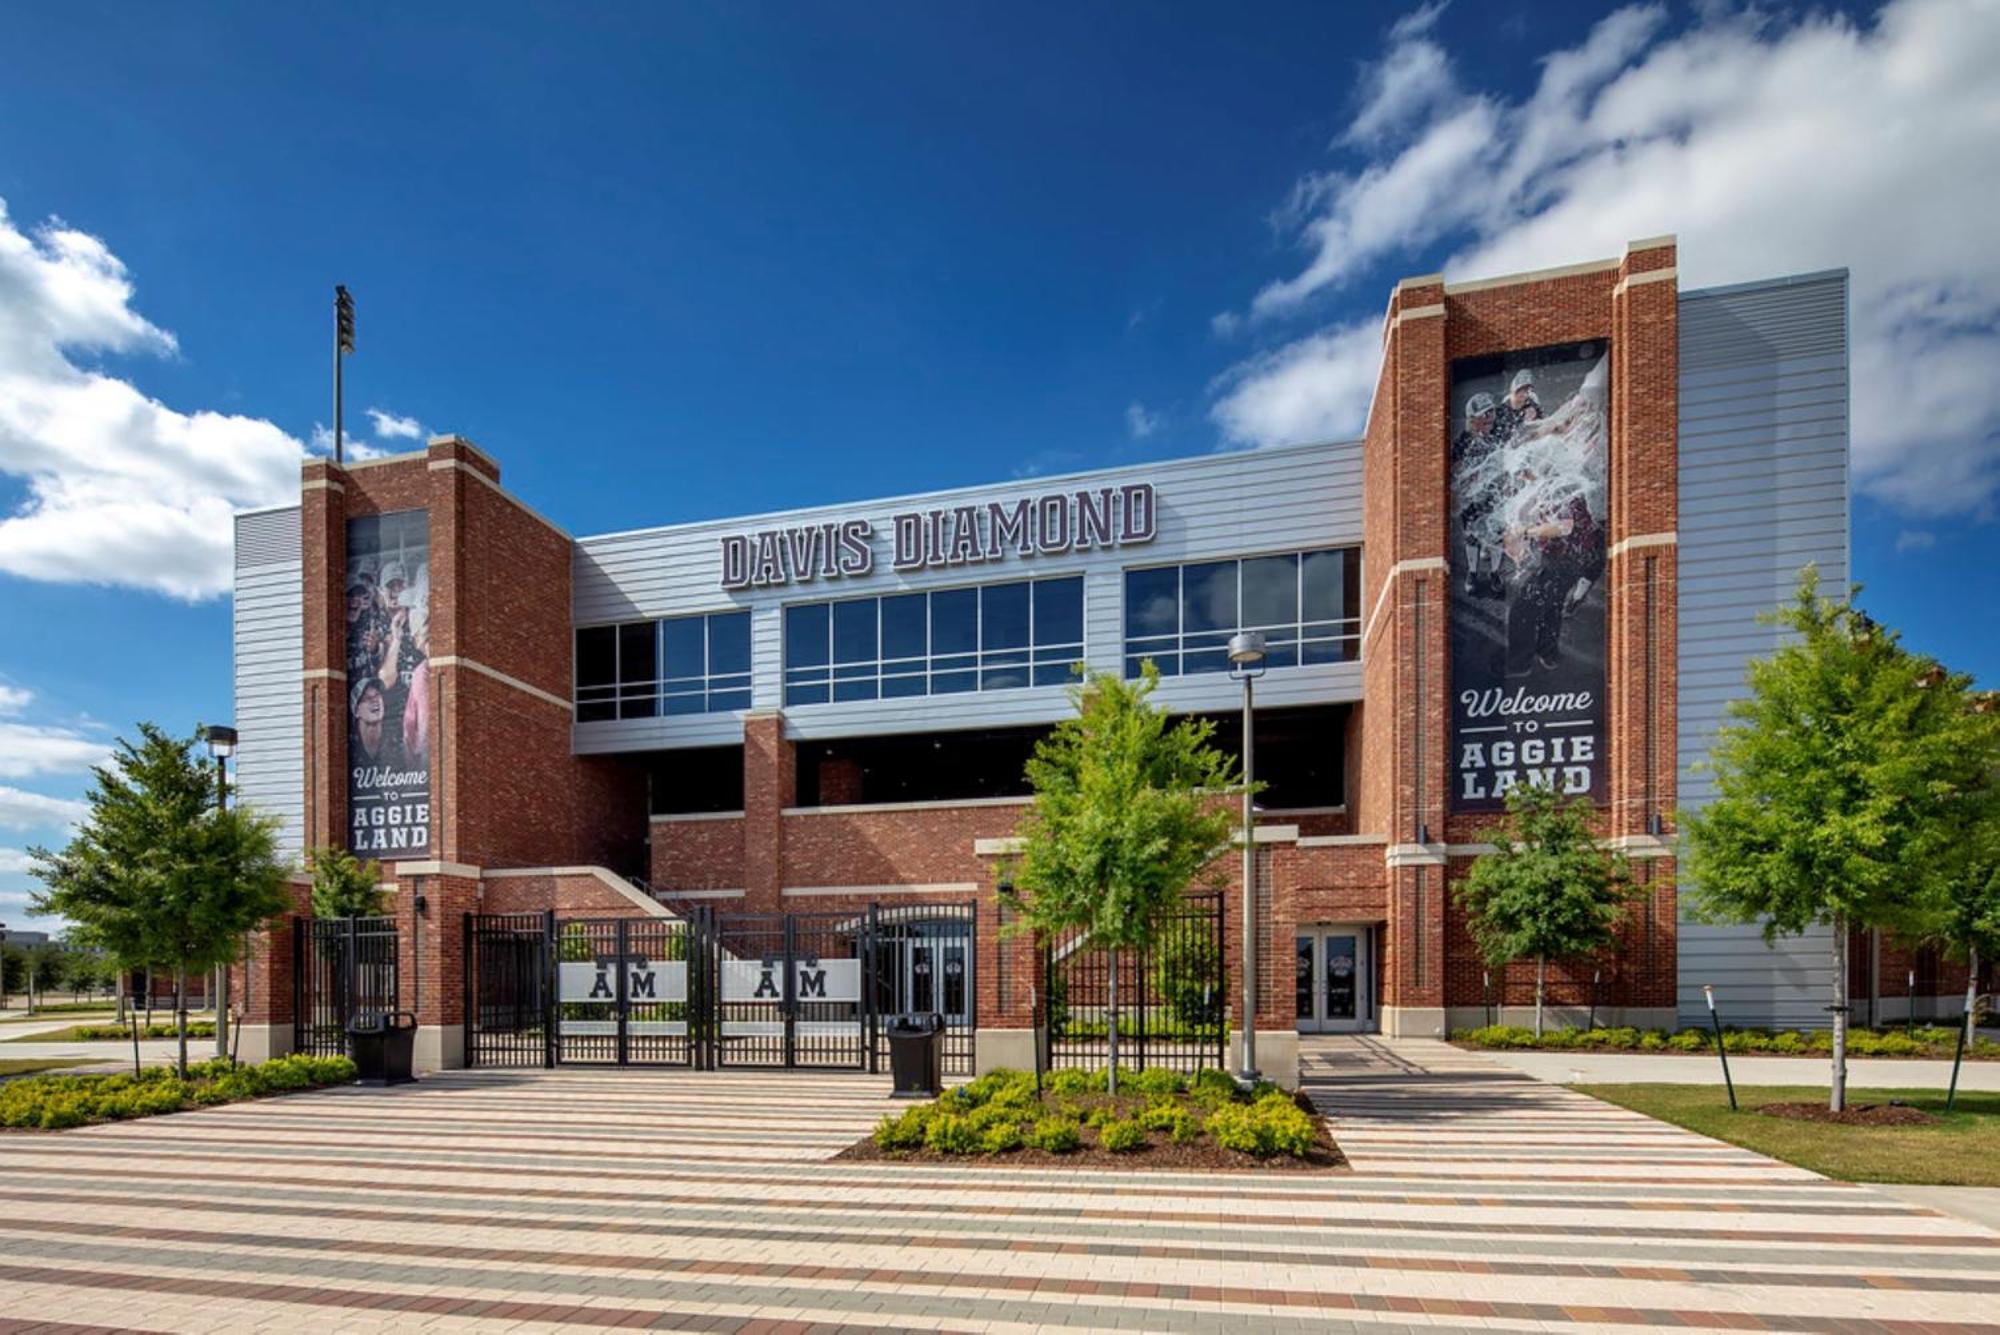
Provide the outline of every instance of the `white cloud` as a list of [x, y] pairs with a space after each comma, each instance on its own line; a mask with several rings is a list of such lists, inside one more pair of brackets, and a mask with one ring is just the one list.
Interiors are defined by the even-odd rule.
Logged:
[[1146, 438], [1154, 434], [1162, 424], [1160, 416], [1150, 411], [1140, 402], [1136, 400], [1128, 405], [1125, 411], [1125, 419], [1128, 432], [1132, 439], [1137, 440]]
[[17, 779], [49, 774], [80, 773], [104, 762], [113, 750], [108, 743], [64, 727], [0, 720], [0, 778]]
[[[1617, 254], [1625, 241], [1668, 231], [1678, 234], [1683, 289], [1844, 265], [1852, 271], [1854, 471], [1860, 488], [1913, 515], [1979, 512], [2000, 484], [2000, 250], [1990, 240], [2000, 209], [2000, 4], [1993, 0], [1895, 0], [1868, 25], [1821, 13], [1786, 22], [1710, 8], [1687, 30], [1662, 39], [1659, 8], [1635, 5], [1603, 19], [1576, 44], [1545, 59], [1535, 93], [1512, 104], [1466, 90], [1437, 103], [1405, 148], [1378, 152], [1357, 171], [1307, 174], [1293, 196], [1307, 205], [1298, 229], [1311, 254], [1299, 273], [1264, 287], [1249, 308], [1259, 318], [1292, 314], [1382, 262], [1451, 244], [1446, 271], [1469, 278]], [[1312, 420], [1335, 436], [1358, 432], [1367, 402], [1352, 395], [1356, 366], [1329, 361], [1326, 330], [1235, 368], [1213, 413], [1229, 438], [1265, 444]], [[1336, 338], [1372, 379], [1380, 349]], [[1392, 37], [1389, 60], [1413, 39]]]
[[89, 814], [86, 802], [51, 797], [0, 784], [0, 829], [22, 830], [70, 826], [80, 822]]
[[266, 420], [204, 411], [182, 413], [142, 394], [133, 385], [79, 360], [102, 353], [176, 355], [174, 336], [137, 314], [126, 269], [103, 241], [54, 220], [28, 233], [13, 224], [0, 200], [0, 471], [24, 480], [28, 497], [13, 514], [0, 515], [0, 572], [38, 580], [128, 585], [189, 599], [211, 596], [228, 588], [233, 509], [276, 504], [295, 497], [302, 444]]
[[1429, 34], [1445, 4], [1426, 5], [1404, 16], [1391, 28], [1389, 53], [1364, 71], [1359, 106], [1343, 138], [1347, 143], [1372, 144], [1397, 134], [1429, 110], [1450, 99], [1456, 89], [1448, 54]]
[[1926, 530], [1906, 530], [1899, 532], [1894, 542], [1894, 550], [1900, 554], [1921, 551], [1927, 551], [1935, 548], [1937, 541], [1936, 533]]
[[1218, 397], [1211, 414], [1230, 444], [1267, 445], [1346, 438], [1355, 435], [1366, 416], [1376, 380], [1381, 344], [1379, 325], [1372, 319], [1325, 329], [1236, 366], [1211, 387]]
[[0, 715], [19, 714], [33, 697], [33, 693], [25, 688], [14, 687], [0, 682]]
[[28, 856], [25, 850], [0, 847], [0, 875], [26, 873], [29, 868]]
[[383, 409], [372, 407], [365, 410], [373, 423], [375, 435], [385, 439], [399, 439], [422, 440], [427, 434], [421, 422], [414, 417], [400, 416]]

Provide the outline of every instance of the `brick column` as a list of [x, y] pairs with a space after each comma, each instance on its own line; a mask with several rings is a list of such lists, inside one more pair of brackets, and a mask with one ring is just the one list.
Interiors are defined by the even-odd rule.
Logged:
[[[466, 915], [479, 909], [480, 884], [477, 869], [449, 864], [404, 864], [397, 865], [397, 892], [390, 909], [397, 921], [399, 940], [399, 984], [403, 1008], [415, 1013], [419, 1025], [414, 1060], [419, 1070], [459, 1068], [465, 1065], [464, 941]], [[420, 883], [427, 904], [420, 914], [413, 902]], [[441, 871], [414, 872], [417, 866], [443, 867]]]
[[744, 909], [753, 912], [783, 912], [784, 840], [783, 809], [795, 801], [795, 745], [784, 736], [784, 719], [779, 711], [757, 711], [746, 716], [744, 726], [744, 816], [743, 831]]
[[249, 934], [249, 952], [231, 968], [231, 999], [238, 1016], [231, 1045], [244, 1062], [257, 1062], [292, 1051], [294, 1032], [294, 922], [310, 913], [309, 885], [302, 881], [291, 881], [287, 887], [293, 898], [292, 911], [274, 918], [265, 927]]
[[325, 460], [310, 460], [303, 465], [301, 502], [303, 630], [302, 707], [305, 713], [305, 836], [307, 846], [346, 845], [347, 696], [344, 611], [346, 507], [346, 473]]

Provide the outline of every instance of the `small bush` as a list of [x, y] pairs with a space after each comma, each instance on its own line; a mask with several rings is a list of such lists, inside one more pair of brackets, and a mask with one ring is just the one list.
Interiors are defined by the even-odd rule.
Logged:
[[1667, 1046], [1676, 1051], [1685, 1052], [1699, 1052], [1712, 1048], [1712, 1038], [1708, 1032], [1697, 1028], [1682, 1029], [1667, 1039]]
[[982, 1137], [969, 1118], [953, 1114], [942, 1114], [932, 1117], [925, 1128], [924, 1143], [929, 1149], [942, 1154], [966, 1154], [975, 1152], [980, 1146]]
[[883, 1150], [910, 1150], [924, 1145], [926, 1125], [931, 1114], [931, 1105], [919, 1105], [907, 1109], [898, 1116], [883, 1116], [873, 1132], [874, 1143]]
[[1079, 1126], [1074, 1120], [1062, 1117], [1048, 1117], [1036, 1122], [1027, 1137], [1028, 1144], [1035, 1148], [1057, 1154], [1070, 1153], [1080, 1148], [1082, 1142]]
[[1119, 1119], [1119, 1111], [1115, 1105], [1108, 1103], [1091, 1107], [1084, 1119], [1085, 1124], [1092, 1127], [1100, 1127]]
[[1145, 1129], [1137, 1120], [1129, 1119], [1108, 1121], [1100, 1128], [1099, 1143], [1107, 1150], [1123, 1153], [1135, 1151], [1147, 1147], [1148, 1141]]
[[1085, 1070], [1073, 1068], [1065, 1068], [1053, 1072], [1046, 1080], [1046, 1087], [1056, 1095], [1073, 1097], [1098, 1091], [1104, 1087], [1101, 1075]]
[[[1188, 1087], [1188, 1080], [1179, 1073], [1169, 1069], [1151, 1068], [1137, 1073], [1130, 1078], [1130, 1086], [1133, 1091], [1149, 1097], [1171, 1096], [1183, 1093]], [[1121, 1082], [1121, 1092], [1126, 1087]]]
[[1316, 1141], [1316, 1129], [1310, 1117], [1288, 1098], [1281, 1095], [1261, 1099], [1252, 1105], [1232, 1104], [1219, 1108], [1209, 1118], [1207, 1129], [1216, 1142], [1226, 1148], [1262, 1158], [1278, 1152], [1301, 1158], [1310, 1151]]
[[986, 1154], [997, 1154], [1015, 1151], [1021, 1149], [1025, 1140], [1018, 1120], [997, 1123], [987, 1128], [981, 1138], [981, 1147]]

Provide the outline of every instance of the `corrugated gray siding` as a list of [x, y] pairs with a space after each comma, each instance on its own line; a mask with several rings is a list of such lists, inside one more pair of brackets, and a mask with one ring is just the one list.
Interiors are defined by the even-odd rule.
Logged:
[[[573, 620], [579, 625], [749, 607], [752, 613], [753, 707], [767, 710], [782, 705], [782, 610], [784, 603], [1080, 573], [1085, 577], [1085, 656], [1093, 667], [1116, 672], [1121, 665], [1124, 568], [1362, 542], [1361, 446], [1349, 442], [1207, 456], [1079, 474], [578, 539], [573, 560]], [[1158, 536], [1145, 546], [1009, 560], [967, 568], [895, 573], [882, 549], [893, 513], [1141, 481], [1155, 484], [1159, 517]], [[870, 577], [758, 590], [719, 588], [719, 540], [727, 534], [861, 517], [876, 523], [878, 562]], [[791, 736], [819, 737], [1052, 722], [1070, 713], [1062, 687], [1043, 687], [939, 697], [795, 706], [784, 711]], [[579, 723], [573, 731], [578, 753], [730, 743], [741, 739], [740, 713]], [[1360, 699], [1359, 663], [1274, 670], [1257, 683], [1260, 702], [1277, 705]], [[1224, 674], [1168, 680], [1158, 698], [1174, 709], [1228, 709], [1240, 701], [1240, 689]]]
[[[1816, 561], [1826, 585], [1838, 589], [1849, 579], [1849, 401], [1846, 273], [1838, 271], [1682, 294], [1679, 310], [1679, 792], [1683, 808], [1697, 809], [1712, 796], [1712, 780], [1692, 768], [1702, 760], [1730, 701], [1743, 695], [1747, 663], [1777, 647], [1777, 633], [1755, 619], [1790, 597], [1802, 566]], [[1755, 926], [1711, 926], [1688, 921], [1684, 913], [1678, 934], [1679, 1010], [1684, 1024], [1705, 1021], [1701, 985], [1714, 984], [1726, 1020], [1742, 1024], [1824, 1025], [1833, 982], [1824, 929], [1766, 947]]]
[[302, 564], [299, 508], [295, 507], [236, 515], [233, 624], [235, 721], [240, 740], [236, 761], [238, 799], [280, 819], [282, 848], [295, 859], [302, 853], [304, 837], [304, 738], [300, 686], [302, 670]]

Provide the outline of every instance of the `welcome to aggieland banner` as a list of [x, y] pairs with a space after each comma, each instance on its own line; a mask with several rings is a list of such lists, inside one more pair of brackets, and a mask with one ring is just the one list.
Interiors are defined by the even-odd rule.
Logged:
[[1470, 812], [1501, 810], [1510, 787], [1531, 782], [1602, 801], [1605, 791], [1606, 726], [1605, 599], [1609, 367], [1604, 343], [1591, 341], [1457, 361], [1451, 366], [1451, 641], [1453, 806]]
[[349, 701], [348, 800], [351, 850], [366, 857], [429, 852], [431, 843], [430, 768], [431, 693], [428, 670], [430, 581], [428, 511], [416, 510], [350, 519], [346, 535], [346, 658]]

